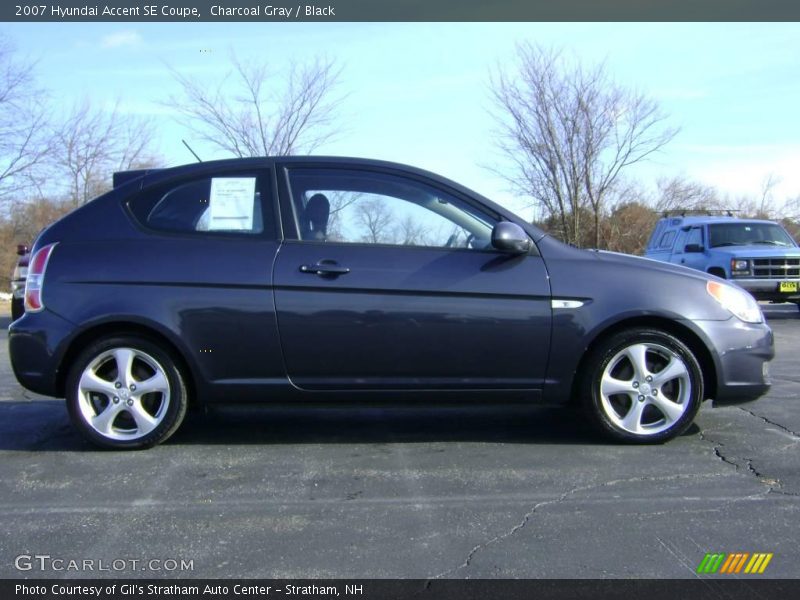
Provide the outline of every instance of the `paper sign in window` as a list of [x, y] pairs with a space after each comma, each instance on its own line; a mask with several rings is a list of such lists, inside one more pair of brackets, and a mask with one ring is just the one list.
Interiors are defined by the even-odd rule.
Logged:
[[256, 178], [252, 177], [243, 177], [241, 178], [212, 178], [210, 193], [210, 215], [208, 230], [253, 230], [254, 202]]

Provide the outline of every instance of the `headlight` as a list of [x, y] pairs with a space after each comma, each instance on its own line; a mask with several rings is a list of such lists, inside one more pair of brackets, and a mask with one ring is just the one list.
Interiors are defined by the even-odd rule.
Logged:
[[731, 259], [731, 265], [732, 271], [749, 271], [750, 267], [749, 266], [749, 261], [740, 259]]
[[714, 281], [708, 281], [706, 287], [708, 294], [718, 301], [722, 307], [729, 311], [744, 322], [751, 323], [759, 323], [763, 321], [763, 316], [759, 306], [753, 297], [745, 291], [732, 285], [721, 283]]

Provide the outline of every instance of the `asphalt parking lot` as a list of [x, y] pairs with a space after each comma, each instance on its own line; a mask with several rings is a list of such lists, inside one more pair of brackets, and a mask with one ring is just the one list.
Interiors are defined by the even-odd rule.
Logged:
[[[706, 552], [774, 552], [763, 578], [800, 576], [800, 393], [800, 314], [792, 305], [764, 307], [777, 339], [777, 357], [772, 364], [773, 388], [768, 396], [744, 407], [702, 408], [695, 428], [666, 446], [620, 447], [597, 439], [571, 412], [554, 410], [410, 409], [255, 411], [193, 416], [167, 444], [148, 451], [121, 453], [95, 450], [71, 429], [63, 402], [34, 396], [18, 386], [10, 370], [6, 340], [7, 317], [0, 318], [0, 577], [156, 576], [293, 578], [322, 577], [372, 578], [691, 577]], [[128, 566], [118, 572], [16, 570], [15, 556], [39, 554], [67, 560], [192, 560], [193, 571], [146, 571]]]

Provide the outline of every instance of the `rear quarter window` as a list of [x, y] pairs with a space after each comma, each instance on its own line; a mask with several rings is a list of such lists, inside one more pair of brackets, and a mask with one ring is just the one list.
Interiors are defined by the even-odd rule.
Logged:
[[258, 235], [266, 232], [274, 237], [275, 227], [271, 199], [264, 197], [265, 189], [269, 189], [258, 176], [251, 174], [237, 174], [194, 179], [152, 189], [130, 200], [128, 206], [135, 219], [145, 228], [161, 232], [206, 235]]

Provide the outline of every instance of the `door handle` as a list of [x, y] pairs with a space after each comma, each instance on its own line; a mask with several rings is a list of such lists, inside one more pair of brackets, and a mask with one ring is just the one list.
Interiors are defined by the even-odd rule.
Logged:
[[300, 271], [304, 273], [313, 274], [320, 276], [337, 276], [346, 274], [350, 272], [349, 268], [340, 266], [336, 264], [329, 264], [322, 261], [313, 265], [300, 265]]

